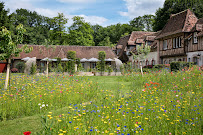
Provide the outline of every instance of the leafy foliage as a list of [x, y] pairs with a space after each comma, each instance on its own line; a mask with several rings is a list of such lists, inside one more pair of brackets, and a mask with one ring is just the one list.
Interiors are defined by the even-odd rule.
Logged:
[[76, 59], [76, 52], [74, 51], [68, 51], [67, 54], [67, 58], [72, 60], [68, 61], [68, 72], [71, 74], [75, 73], [75, 65], [76, 61], [75, 63]]
[[171, 14], [175, 14], [185, 10], [189, 8], [190, 9], [193, 11], [198, 18], [202, 18], [203, 16], [203, 1], [201, 0], [165, 0], [163, 7], [164, 8], [159, 8], [156, 12], [155, 19], [153, 25], [153, 29], [154, 31], [158, 31], [162, 29], [167, 22], [170, 17]]
[[99, 68], [102, 73], [105, 69], [105, 59], [106, 55], [105, 51], [99, 51], [98, 54], [99, 60], [100, 60], [98, 64], [99, 64]]
[[8, 28], [9, 27], [9, 23], [10, 17], [9, 14], [8, 16], [9, 10], [5, 10], [4, 8], [5, 6], [3, 2], [0, 2], [0, 17], [1, 15], [0, 20], [0, 27], [4, 26]]
[[137, 17], [130, 21], [130, 25], [135, 28], [136, 28], [136, 31], [144, 31], [144, 30], [148, 31], [152, 31], [152, 26], [154, 19], [154, 15], [143, 15], [145, 16], [141, 16]]
[[33, 75], [36, 73], [37, 69], [37, 68], [36, 64], [32, 63], [30, 70], [30, 74]]
[[195, 64], [190, 62], [176, 61], [178, 62], [172, 62], [170, 63], [170, 67], [171, 71], [177, 71], [182, 69], [191, 67], [191, 66]]
[[68, 44], [71, 45], [76, 45], [89, 46], [93, 46], [95, 44], [93, 38], [93, 32], [94, 32], [89, 23], [85, 22], [83, 17], [76, 16], [72, 18], [74, 22], [69, 28], [69, 32], [70, 34], [68, 36]]
[[23, 62], [19, 62], [16, 64], [16, 68], [17, 68], [19, 72], [23, 73], [25, 68], [25, 63]]

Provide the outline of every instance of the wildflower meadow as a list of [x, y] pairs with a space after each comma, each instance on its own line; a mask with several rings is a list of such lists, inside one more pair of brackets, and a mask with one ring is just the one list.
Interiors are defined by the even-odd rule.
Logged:
[[[189, 69], [176, 72], [171, 72], [166, 70], [154, 72], [146, 73], [143, 76], [139, 73], [127, 73], [122, 76], [115, 76], [110, 78], [109, 76], [89, 77], [57, 75], [50, 75], [48, 78], [44, 76], [36, 76], [20, 74], [12, 74], [8, 91], [3, 91], [3, 86], [5, 75], [0, 75], [0, 85], [1, 89], [0, 98], [0, 117], [1, 123], [35, 115], [40, 118], [41, 124], [39, 130], [27, 129], [30, 134], [61, 135], [107, 134], [110, 135], [131, 135], [136, 134], [153, 135], [157, 134], [164, 135], [180, 135], [184, 134], [193, 135], [200, 135], [203, 133], [202, 128], [202, 98], [203, 74], [202, 70], [196, 67], [193, 67]], [[24, 130], [17, 134], [23, 134]]]

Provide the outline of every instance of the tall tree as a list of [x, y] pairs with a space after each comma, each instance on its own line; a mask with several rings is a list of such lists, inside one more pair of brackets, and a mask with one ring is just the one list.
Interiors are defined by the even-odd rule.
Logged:
[[109, 38], [108, 36], [104, 38], [104, 40], [99, 43], [98, 46], [106, 46], [113, 47], [114, 46], [110, 40], [110, 36]]
[[136, 28], [136, 31], [143, 31], [145, 26], [144, 25], [143, 19], [140, 15], [139, 17], [137, 17], [130, 21], [130, 25], [135, 28]]
[[93, 25], [91, 26], [94, 32], [93, 34], [93, 38], [95, 43], [95, 46], [98, 46], [100, 42], [104, 39], [104, 36], [107, 36], [107, 33], [103, 27], [97, 24], [95, 25]]
[[18, 44], [22, 43], [23, 39], [23, 34], [25, 31], [25, 29], [23, 29], [23, 25], [21, 24], [16, 27], [17, 32], [16, 39], [14, 40], [11, 35], [11, 33], [6, 27], [2, 27], [2, 30], [0, 32], [0, 52], [1, 52], [0, 56], [0, 60], [4, 60], [6, 59], [8, 60], [6, 76], [5, 82], [4, 89], [7, 89], [8, 85], [9, 74], [10, 70], [10, 66], [12, 57], [16, 56], [21, 52], [24, 50], [26, 52], [32, 51], [30, 50], [33, 48], [27, 48], [25, 45], [23, 48], [19, 48], [18, 45]]
[[155, 19], [153, 25], [153, 29], [154, 31], [158, 31], [162, 29], [167, 22], [170, 17], [171, 14], [175, 14], [185, 10], [188, 9], [192, 10], [198, 18], [202, 18], [203, 16], [203, 1], [201, 0], [165, 0], [163, 7], [164, 8], [159, 8], [156, 12]]
[[0, 27], [5, 26], [5, 27], [9, 27], [9, 19], [10, 19], [8, 14], [9, 12], [9, 10], [5, 10], [4, 8], [5, 6], [3, 2], [0, 2]]
[[154, 15], [143, 15], [145, 16], [141, 16], [137, 17], [130, 21], [130, 25], [137, 31], [145, 31], [143, 30], [148, 31], [152, 31], [152, 26], [154, 19]]
[[73, 45], [91, 46], [94, 46], [95, 44], [93, 38], [93, 34], [94, 32], [89, 23], [85, 22], [83, 17], [76, 16], [72, 18], [74, 22], [69, 28], [68, 44]]
[[145, 15], [141, 18], [143, 18], [143, 21], [145, 28], [146, 31], [153, 31], [152, 27], [154, 19], [154, 15]]
[[11, 21], [12, 25], [10, 26], [10, 30], [14, 33], [16, 32], [15, 27], [20, 24], [23, 24], [25, 29], [26, 29], [26, 33], [25, 31], [24, 36], [23, 44], [42, 44], [44, 41], [44, 39], [48, 39], [49, 37], [49, 32], [52, 27], [53, 30], [53, 23], [50, 18], [39, 15], [37, 12], [33, 11], [33, 12], [26, 9], [24, 9], [20, 8], [22, 9], [18, 9], [13, 13], [11, 15]]
[[65, 25], [66, 25], [68, 21], [67, 17], [66, 19], [63, 13], [58, 13], [58, 16], [53, 18], [52, 21], [53, 26], [53, 30], [50, 31], [50, 39], [53, 43], [54, 44], [59, 44], [57, 45], [66, 44], [67, 36], [65, 28], [66, 28]]

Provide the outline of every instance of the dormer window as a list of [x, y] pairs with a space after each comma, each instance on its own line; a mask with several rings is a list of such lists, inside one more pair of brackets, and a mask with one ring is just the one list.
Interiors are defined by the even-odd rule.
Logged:
[[193, 43], [197, 43], [198, 42], [197, 37], [197, 32], [194, 32], [193, 37]]
[[167, 40], [164, 40], [163, 43], [163, 50], [167, 50]]

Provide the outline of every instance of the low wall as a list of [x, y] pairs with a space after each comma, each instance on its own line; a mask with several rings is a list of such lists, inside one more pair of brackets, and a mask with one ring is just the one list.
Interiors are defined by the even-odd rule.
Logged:
[[[74, 75], [78, 76], [121, 76], [122, 75], [121, 72], [113, 72], [109, 73], [107, 72], [103, 72], [103, 74], [101, 75], [101, 72], [78, 72], [75, 74]], [[49, 72], [49, 75], [55, 75], [60, 74], [69, 75], [69, 73], [67, 72], [61, 73]], [[37, 75], [46, 75], [43, 73], [37, 73]]]
[[122, 75], [121, 72], [112, 72], [110, 73], [106, 72], [100, 73], [102, 72], [97, 72], [96, 71], [95, 76], [121, 76]]

